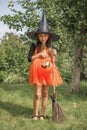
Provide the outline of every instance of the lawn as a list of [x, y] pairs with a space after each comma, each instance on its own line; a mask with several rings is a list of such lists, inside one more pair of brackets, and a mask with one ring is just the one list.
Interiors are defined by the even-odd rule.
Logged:
[[[46, 117], [45, 121], [39, 121], [41, 120], [35, 121], [33, 121], [31, 117], [32, 117], [33, 113], [33, 98], [34, 88], [26, 83], [27, 84], [0, 84], [0, 130], [87, 130], [87, 83], [85, 82], [81, 82], [80, 85], [80, 91], [76, 94], [69, 93], [70, 85], [66, 84], [64, 84], [56, 89], [59, 102], [65, 112], [67, 119], [67, 120], [62, 123], [56, 123], [52, 121], [52, 103], [50, 97], [49, 95], [48, 103], [46, 110]], [[49, 93], [49, 94], [52, 92], [52, 88], [50, 88]]]

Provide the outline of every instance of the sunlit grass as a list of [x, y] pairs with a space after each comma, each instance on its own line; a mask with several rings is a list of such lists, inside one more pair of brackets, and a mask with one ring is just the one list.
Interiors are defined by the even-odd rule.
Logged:
[[[46, 117], [47, 117], [44, 122], [43, 120], [42, 123], [40, 120], [36, 121], [33, 121], [31, 117], [32, 117], [33, 113], [33, 98], [34, 88], [29, 86], [28, 84], [0, 84], [0, 130], [86, 130], [87, 128], [87, 83], [85, 82], [81, 82], [80, 90], [77, 94], [73, 94], [69, 92], [70, 88], [69, 88], [70, 86], [66, 84], [64, 84], [56, 89], [58, 98], [58, 101], [63, 109], [66, 115], [67, 119], [65, 122], [58, 124], [52, 121], [52, 117], [51, 119], [52, 113], [52, 103], [50, 97], [49, 95], [48, 103], [46, 110]], [[52, 88], [50, 88], [49, 93], [49, 94], [52, 92]]]

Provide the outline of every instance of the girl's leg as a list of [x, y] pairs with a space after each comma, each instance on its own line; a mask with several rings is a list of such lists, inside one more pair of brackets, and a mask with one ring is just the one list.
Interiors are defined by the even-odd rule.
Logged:
[[41, 111], [41, 115], [40, 119], [42, 119], [43, 121], [44, 117], [43, 118], [45, 110], [47, 104], [48, 98], [48, 87], [47, 86], [43, 86], [42, 89], [42, 104]]
[[37, 120], [38, 112], [40, 100], [41, 94], [41, 86], [35, 86], [35, 90], [34, 99], [34, 115], [33, 119], [36, 120]]

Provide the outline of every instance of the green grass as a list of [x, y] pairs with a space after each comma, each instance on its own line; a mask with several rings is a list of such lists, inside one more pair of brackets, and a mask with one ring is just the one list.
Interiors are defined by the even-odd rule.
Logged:
[[[56, 89], [59, 102], [66, 114], [67, 118], [68, 119], [64, 122], [59, 124], [52, 121], [52, 117], [51, 119], [52, 113], [52, 106], [50, 97], [49, 95], [48, 104], [46, 109], [46, 113], [47, 119], [46, 117], [45, 121], [33, 121], [31, 117], [32, 117], [33, 113], [33, 98], [34, 88], [29, 86], [28, 84], [0, 84], [0, 130], [86, 130], [87, 128], [87, 83], [85, 82], [81, 82], [80, 86], [80, 90], [77, 94], [73, 94], [69, 92], [69, 88], [70, 86], [66, 84], [64, 84]], [[52, 88], [50, 88], [49, 93], [52, 92]]]

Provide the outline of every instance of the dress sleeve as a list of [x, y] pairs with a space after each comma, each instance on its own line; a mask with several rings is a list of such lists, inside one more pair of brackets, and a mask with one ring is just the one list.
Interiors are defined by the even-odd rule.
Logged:
[[28, 61], [31, 62], [31, 59], [34, 53], [36, 46], [35, 44], [32, 44], [29, 50], [28, 57]]

